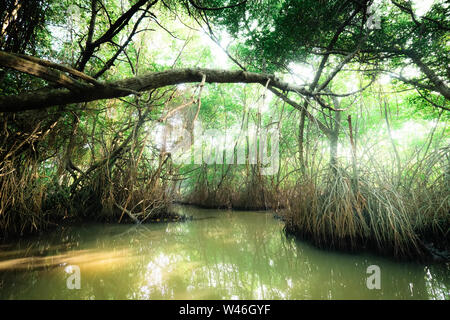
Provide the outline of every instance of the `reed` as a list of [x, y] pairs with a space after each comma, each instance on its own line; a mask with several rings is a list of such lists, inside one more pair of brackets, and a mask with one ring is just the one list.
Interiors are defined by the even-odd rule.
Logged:
[[271, 209], [275, 210], [280, 207], [279, 197], [277, 196], [276, 187], [270, 180], [256, 172], [249, 171], [240, 171], [239, 169], [229, 170], [226, 176], [222, 177], [216, 178], [214, 168], [210, 170], [206, 167], [202, 167], [202, 171], [196, 178], [193, 185], [184, 197], [183, 202], [203, 207], [212, 208], [223, 208], [243, 210], [264, 210]]

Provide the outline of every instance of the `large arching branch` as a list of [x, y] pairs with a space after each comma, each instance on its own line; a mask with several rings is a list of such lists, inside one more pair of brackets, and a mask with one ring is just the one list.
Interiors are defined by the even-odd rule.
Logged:
[[[207, 83], [258, 83], [262, 85], [266, 84], [268, 79], [270, 79], [271, 86], [284, 91], [294, 91], [306, 96], [312, 96], [312, 94], [302, 86], [295, 85], [282, 81], [273, 75], [241, 71], [233, 71], [213, 69], [193, 68], [186, 69], [170, 70], [159, 72], [155, 72], [144, 75], [111, 82], [99, 82], [95, 85], [91, 84], [84, 84], [75, 88], [48, 88], [20, 94], [0, 97], [0, 112], [16, 112], [34, 109], [42, 109], [53, 106], [93, 101], [103, 99], [118, 98], [167, 86], [188, 83], [201, 82], [205, 75]], [[31, 64], [36, 63], [36, 67], [45, 70], [45, 66], [34, 61], [28, 60], [26, 61]], [[24, 72], [23, 68], [15, 68], [14, 64], [10, 62], [7, 66], [18, 70]], [[29, 72], [37, 77], [46, 72], [37, 73]], [[32, 64], [28, 70], [33, 70]], [[0, 66], [3, 62], [0, 58]], [[61, 85], [60, 81], [54, 81]]]

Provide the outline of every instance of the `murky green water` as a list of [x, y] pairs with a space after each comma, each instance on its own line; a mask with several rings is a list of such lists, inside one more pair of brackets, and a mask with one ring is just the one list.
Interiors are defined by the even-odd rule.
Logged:
[[[139, 226], [121, 225], [90, 225], [59, 230], [39, 239], [23, 240], [19, 243], [0, 245], [0, 299], [450, 299], [450, 269], [448, 265], [424, 265], [394, 262], [388, 259], [366, 254], [348, 254], [319, 250], [305, 243], [286, 239], [282, 231], [282, 222], [274, 219], [272, 214], [263, 212], [237, 212], [199, 209], [190, 207], [177, 208], [196, 218], [192, 221], [181, 223], [163, 223]], [[381, 289], [369, 290], [366, 285], [367, 269], [371, 265], [379, 265], [381, 272]], [[70, 266], [79, 266], [81, 289], [69, 289], [66, 283], [75, 284], [73, 270]]]

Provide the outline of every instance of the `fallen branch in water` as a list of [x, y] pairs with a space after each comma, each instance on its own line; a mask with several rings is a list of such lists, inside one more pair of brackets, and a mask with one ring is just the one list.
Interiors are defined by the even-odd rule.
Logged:
[[118, 202], [114, 202], [115, 206], [127, 214], [136, 224], [140, 224], [141, 223], [133, 213], [125, 208], [124, 208], [118, 204], [116, 203]]

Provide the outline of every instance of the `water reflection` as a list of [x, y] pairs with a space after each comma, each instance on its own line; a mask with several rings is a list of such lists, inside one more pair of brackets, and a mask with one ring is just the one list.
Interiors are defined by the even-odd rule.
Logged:
[[[408, 263], [399, 263], [372, 255], [338, 253], [319, 250], [309, 245], [286, 238], [282, 231], [282, 223], [274, 219], [270, 213], [258, 212], [236, 212], [212, 210], [202, 210], [190, 207], [180, 207], [179, 210], [194, 216], [194, 220], [188, 222], [137, 226], [109, 225], [91, 225], [62, 229], [43, 238], [24, 241], [0, 248], [0, 299], [449, 299], [449, 267], [444, 265], [423, 265]], [[366, 268], [373, 263], [381, 267], [381, 290], [369, 290], [366, 286]], [[71, 290], [66, 287], [67, 274], [63, 269], [68, 265], [79, 265], [81, 272], [81, 290]]]

